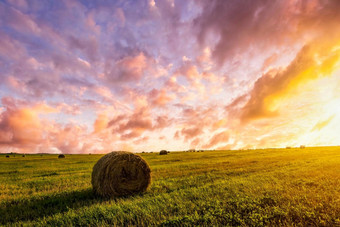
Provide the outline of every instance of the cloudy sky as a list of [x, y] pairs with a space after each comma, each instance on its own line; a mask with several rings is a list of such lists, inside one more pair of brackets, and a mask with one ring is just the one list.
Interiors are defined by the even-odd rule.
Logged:
[[195, 149], [229, 149], [324, 145], [340, 145], [340, 0], [150, 0], [85, 1], [0, 0], [0, 152], [103, 153], [115, 150], [146, 151]]

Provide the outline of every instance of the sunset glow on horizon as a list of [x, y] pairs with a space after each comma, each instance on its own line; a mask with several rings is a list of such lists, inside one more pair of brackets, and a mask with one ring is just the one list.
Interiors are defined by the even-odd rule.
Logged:
[[228, 0], [187, 0], [70, 1], [6, 0], [0, 2], [0, 153], [16, 152], [31, 153], [106, 153], [112, 150], [145, 151], [201, 149], [239, 149], [296, 146], [323, 146], [340, 145], [340, 1], [332, 0]]

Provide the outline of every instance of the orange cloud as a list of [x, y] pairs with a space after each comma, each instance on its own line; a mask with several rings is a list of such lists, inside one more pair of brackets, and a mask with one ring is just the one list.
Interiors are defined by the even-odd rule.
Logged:
[[97, 118], [94, 123], [94, 133], [98, 133], [104, 129], [106, 129], [108, 125], [109, 121], [109, 120], [106, 114], [99, 114], [97, 117]]
[[40, 143], [43, 138], [42, 122], [40, 120], [38, 116], [38, 111], [34, 109], [26, 108], [22, 108], [20, 109], [11, 109], [6, 111], [1, 114], [0, 121], [0, 145], [6, 145], [23, 146], [34, 145]]
[[258, 118], [265, 117], [275, 116], [278, 112], [280, 100], [289, 96], [289, 92], [296, 90], [302, 84], [310, 80], [316, 79], [320, 76], [329, 75], [336, 69], [340, 55], [340, 50], [333, 48], [337, 46], [334, 42], [330, 45], [329, 43], [321, 44], [315, 41], [309, 45], [302, 48], [296, 57], [286, 69], [282, 70], [273, 70], [265, 74], [255, 82], [253, 89], [250, 93], [250, 97], [246, 104], [241, 108], [241, 120], [245, 121]]
[[334, 119], [335, 115], [332, 116], [325, 120], [321, 121], [320, 121], [316, 124], [312, 130], [312, 131], [319, 130], [323, 129], [325, 127]]
[[174, 95], [169, 95], [165, 89], [160, 90], [154, 89], [149, 93], [149, 98], [152, 100], [152, 104], [156, 106], [164, 106], [176, 98], [175, 97]]
[[205, 148], [210, 148], [220, 143], [227, 142], [229, 141], [230, 136], [228, 132], [222, 132], [215, 134], [210, 140], [210, 142], [203, 147]]

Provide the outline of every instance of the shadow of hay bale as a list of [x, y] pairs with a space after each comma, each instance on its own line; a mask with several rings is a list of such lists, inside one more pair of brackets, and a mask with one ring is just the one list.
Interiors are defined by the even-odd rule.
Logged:
[[18, 221], [29, 221], [59, 213], [67, 212], [70, 209], [77, 209], [81, 207], [87, 206], [105, 201], [105, 200], [97, 197], [93, 192], [91, 188], [82, 190], [70, 192], [66, 192], [58, 194], [43, 196], [32, 198], [25, 200], [14, 200], [4, 203], [0, 208], [0, 212], [1, 216], [0, 221], [0, 225], [9, 225]]

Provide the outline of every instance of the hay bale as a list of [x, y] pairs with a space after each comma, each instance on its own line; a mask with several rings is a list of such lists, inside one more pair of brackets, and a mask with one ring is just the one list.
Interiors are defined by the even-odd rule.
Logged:
[[305, 148], [305, 145], [301, 145], [300, 148], [303, 149]]
[[58, 158], [65, 158], [65, 155], [64, 154], [60, 154], [59, 156], [58, 154]]
[[94, 165], [92, 173], [92, 178], [91, 182], [93, 187], [94, 192], [99, 195], [105, 197], [109, 197], [124, 196], [146, 191], [151, 182], [151, 172], [150, 168], [148, 164], [143, 158], [138, 155], [128, 152], [121, 151], [117, 152], [113, 152], [109, 153], [104, 156]]
[[161, 150], [159, 153], [159, 155], [167, 155], [169, 153], [165, 150]]
[[6, 158], [9, 158], [11, 156], [7, 155], [6, 154]]
[[22, 155], [22, 157], [25, 157], [25, 155]]

